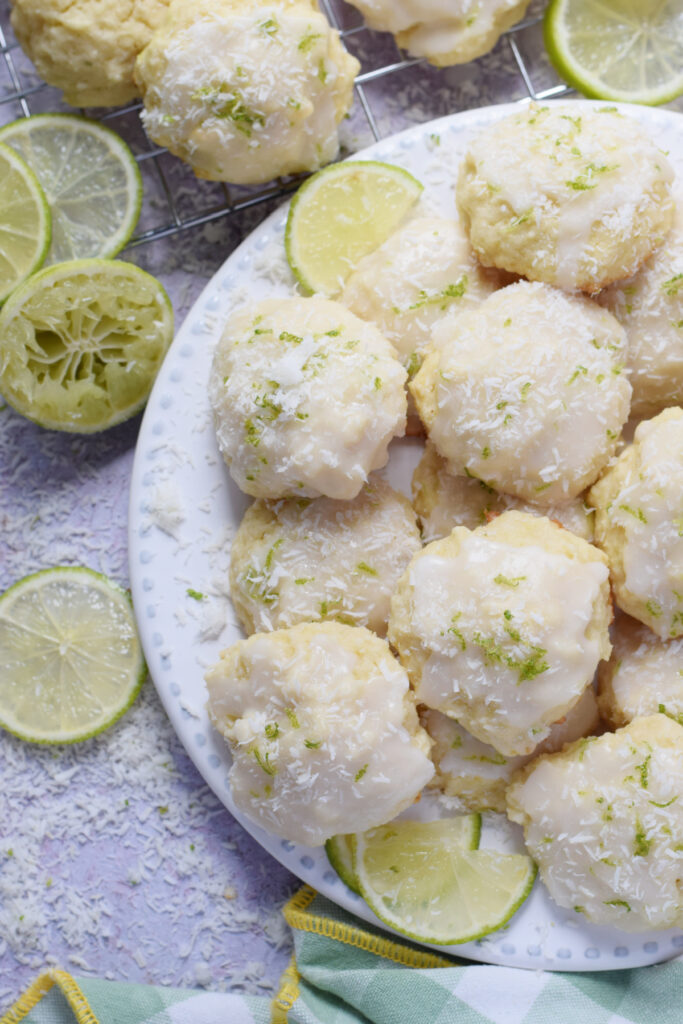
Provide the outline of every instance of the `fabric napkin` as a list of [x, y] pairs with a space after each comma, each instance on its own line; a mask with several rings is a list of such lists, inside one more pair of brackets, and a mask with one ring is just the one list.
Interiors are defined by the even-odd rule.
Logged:
[[294, 935], [295, 955], [281, 981], [276, 999], [108, 982], [87, 978], [76, 978], [55, 968], [40, 976], [1, 1020], [0, 1024], [196, 1024], [683, 1024], [683, 963], [677, 960], [656, 966], [619, 971], [587, 973], [554, 973], [459, 962], [387, 937], [349, 915], [306, 886], [283, 909]]

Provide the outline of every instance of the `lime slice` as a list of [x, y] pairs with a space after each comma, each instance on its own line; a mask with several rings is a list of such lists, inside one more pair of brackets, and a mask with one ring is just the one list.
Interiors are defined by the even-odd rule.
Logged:
[[[325, 849], [329, 862], [347, 886], [355, 892], [360, 894], [359, 884], [355, 874], [353, 857], [356, 839], [354, 835], [336, 835], [326, 842]], [[459, 834], [461, 843], [468, 849], [476, 849], [479, 843], [481, 828], [481, 814], [475, 813], [451, 820], [450, 834]]]
[[0, 129], [0, 140], [17, 152], [35, 172], [45, 192], [52, 214], [52, 241], [45, 264], [85, 257], [114, 257], [130, 238], [139, 217], [142, 195], [142, 181], [136, 161], [130, 149], [116, 133], [96, 122], [69, 114], [45, 114], [20, 119]]
[[525, 900], [532, 888], [537, 869], [529, 857], [468, 848], [462, 841], [463, 819], [454, 818], [431, 822], [400, 821], [355, 836], [354, 869], [363, 897], [378, 918], [397, 931], [418, 941], [446, 945], [471, 941], [502, 927]]
[[51, 230], [50, 212], [46, 198], [37, 178], [22, 158], [11, 149], [0, 143], [0, 304], [21, 281], [40, 267], [44, 260], [50, 244]]
[[300, 188], [293, 199], [289, 211], [285, 236], [286, 255], [291, 268], [300, 284], [308, 291], [330, 296], [337, 295], [346, 279], [362, 257], [378, 248], [396, 229], [420, 196], [423, 186], [410, 174], [397, 166], [378, 162], [347, 161], [329, 166], [311, 176]]
[[173, 316], [170, 302], [161, 282], [138, 267], [122, 261], [92, 259], [61, 263], [39, 271], [16, 289], [0, 311], [0, 392], [18, 412], [46, 428], [88, 434], [109, 427], [132, 416], [144, 405], [173, 334]]
[[654, 105], [668, 102], [683, 93], [683, 7], [680, 0], [552, 0], [545, 14], [544, 37], [549, 56], [561, 76], [570, 84], [589, 97]]
[[100, 573], [81, 567], [56, 567], [23, 578], [0, 596], [0, 725], [21, 738], [38, 743], [68, 743], [84, 740], [107, 728], [129, 708], [141, 688], [146, 672], [129, 594]]
[[337, 835], [329, 839], [325, 844], [325, 849], [329, 862], [344, 883], [353, 891], [360, 895], [360, 892], [353, 868], [352, 837], [347, 835]]

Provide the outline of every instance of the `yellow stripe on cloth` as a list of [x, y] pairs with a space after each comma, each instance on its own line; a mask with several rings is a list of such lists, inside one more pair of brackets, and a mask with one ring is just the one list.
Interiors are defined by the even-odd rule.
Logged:
[[295, 957], [293, 955], [288, 965], [281, 977], [278, 990], [271, 1007], [271, 1024], [287, 1024], [287, 1015], [299, 996], [299, 983], [300, 975], [296, 965]]
[[330, 918], [309, 912], [309, 908], [318, 894], [312, 887], [306, 885], [288, 901], [283, 910], [285, 920], [293, 929], [325, 936], [355, 947], [392, 961], [403, 966], [419, 968], [453, 967], [453, 961], [432, 953], [419, 951], [395, 941], [375, 935], [360, 927], [348, 925]]
[[73, 1012], [78, 1024], [99, 1024], [78, 984], [70, 974], [58, 968], [52, 968], [40, 975], [2, 1018], [0, 1024], [17, 1024], [24, 1019], [27, 1015], [40, 1001], [47, 992], [56, 984], [64, 996]]

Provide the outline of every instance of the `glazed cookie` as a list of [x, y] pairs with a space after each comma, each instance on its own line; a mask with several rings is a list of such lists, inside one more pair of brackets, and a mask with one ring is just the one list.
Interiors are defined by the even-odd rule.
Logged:
[[405, 371], [395, 357], [393, 348], [373, 325], [363, 322], [338, 303], [315, 297], [270, 299], [244, 309], [229, 320], [214, 355], [209, 386], [219, 448], [237, 485], [246, 493], [265, 498], [326, 496], [346, 500], [356, 497], [371, 471], [386, 464], [390, 439], [404, 433], [406, 408]]
[[680, 883], [683, 860], [683, 804], [679, 798], [683, 764], [683, 727], [661, 714], [637, 719], [618, 732], [576, 742], [561, 753], [542, 757], [522, 770], [520, 781], [514, 781], [507, 794], [509, 817], [524, 826], [527, 847], [553, 900], [562, 907], [570, 908], [589, 921], [633, 932], [683, 926], [683, 894]]
[[683, 636], [675, 640], [662, 641], [647, 627], [627, 615], [618, 614], [612, 632], [613, 651], [609, 662], [601, 664], [598, 671], [599, 694], [598, 699], [602, 717], [614, 728], [626, 725], [636, 718], [662, 712], [683, 725]]
[[614, 452], [623, 425], [628, 416], [631, 389], [623, 369], [626, 353], [626, 334], [613, 316], [583, 296], [571, 296], [542, 283], [518, 282], [494, 293], [476, 308], [435, 325], [432, 349], [410, 387], [430, 438], [452, 474], [476, 477], [495, 489], [546, 507], [570, 501], [591, 484]]
[[529, 754], [550, 732], [552, 726], [576, 704], [592, 680], [599, 661], [610, 656], [608, 625], [611, 614], [606, 556], [585, 541], [547, 519], [510, 510], [474, 532], [457, 526], [447, 538], [431, 543], [413, 557], [392, 599], [388, 635], [410, 677], [418, 701], [455, 719], [476, 737], [507, 756]]
[[290, 629], [255, 635], [223, 652], [220, 661], [207, 674], [209, 716], [218, 730], [229, 740], [233, 757], [230, 782], [234, 803], [267, 831], [291, 840], [319, 846], [334, 834], [360, 831], [387, 822], [412, 803], [435, 772], [428, 756], [430, 741], [419, 723], [406, 675], [385, 642], [366, 629], [329, 623], [299, 625]]
[[599, 726], [598, 708], [593, 687], [588, 687], [579, 700], [563, 719], [552, 725], [549, 735], [530, 755], [506, 757], [491, 746], [476, 739], [457, 722], [438, 711], [424, 710], [420, 716], [422, 724], [434, 742], [431, 754], [437, 773], [430, 784], [449, 796], [458, 798], [464, 810], [471, 811], [491, 810], [506, 813], [505, 793], [514, 773], [539, 754], [559, 751], [565, 744], [594, 732]]
[[352, 625], [368, 627], [381, 635], [385, 635], [391, 594], [413, 554], [422, 546], [411, 504], [380, 478], [366, 485], [355, 499], [345, 502], [322, 498], [312, 500], [291, 498], [275, 502], [257, 501], [247, 510], [232, 544], [230, 572], [231, 597], [240, 620], [247, 633], [278, 629], [302, 622], [332, 619]]
[[488, 52], [494, 47], [502, 33], [520, 20], [528, 7], [529, 0], [349, 0], [360, 10], [369, 26], [379, 31], [394, 33], [398, 45], [414, 56], [426, 57], [429, 62], [437, 66], [446, 66], [468, 62]]
[[166, 17], [169, 0], [46, 0], [12, 0], [11, 24], [21, 47], [33, 62], [40, 77], [50, 85], [62, 90], [65, 101], [75, 107], [118, 106], [126, 104], [141, 95], [132, 75], [136, 59]]
[[664, 239], [673, 221], [673, 203], [669, 190], [674, 174], [667, 160], [637, 122], [609, 107], [592, 107], [582, 102], [539, 107], [536, 103], [487, 127], [470, 145], [460, 169], [456, 192], [458, 205], [473, 246], [481, 262], [567, 289], [594, 293], [609, 284], [633, 274]]
[[135, 74], [145, 103], [141, 121], [151, 139], [188, 162], [199, 178], [238, 183], [255, 183], [306, 170], [314, 170], [333, 159], [339, 150], [338, 125], [350, 107], [359, 62], [345, 51], [338, 36], [316, 6], [306, 0], [264, 0], [171, 0], [169, 16], [137, 60]]
[[592, 513], [579, 498], [562, 505], [552, 505], [542, 509], [513, 496], [496, 492], [481, 480], [455, 475], [448, 472], [445, 460], [440, 457], [432, 443], [428, 441], [423, 455], [414, 472], [412, 480], [413, 506], [420, 520], [423, 541], [428, 542], [447, 536], [456, 525], [473, 529], [484, 524], [494, 516], [512, 508], [538, 515], [545, 515], [586, 540], [591, 541], [593, 537]]
[[683, 193], [679, 191], [674, 227], [656, 253], [647, 260], [633, 277], [612, 286], [600, 294], [599, 301], [615, 315], [625, 328], [628, 341], [628, 359], [629, 377], [633, 390], [631, 413], [641, 418], [653, 416], [667, 406], [683, 404]]
[[388, 239], [379, 249], [362, 259], [347, 281], [340, 301], [362, 319], [375, 323], [394, 346], [411, 379], [418, 371], [430, 341], [433, 326], [446, 316], [476, 306], [499, 286], [499, 274], [484, 269], [478, 262], [458, 221], [431, 217], [422, 217], [412, 220]]
[[595, 541], [607, 554], [616, 602], [621, 609], [647, 625], [661, 638], [667, 639], [683, 635], [683, 408], [670, 408], [636, 427], [633, 444], [624, 450], [614, 465], [588, 493], [588, 502], [596, 508]]

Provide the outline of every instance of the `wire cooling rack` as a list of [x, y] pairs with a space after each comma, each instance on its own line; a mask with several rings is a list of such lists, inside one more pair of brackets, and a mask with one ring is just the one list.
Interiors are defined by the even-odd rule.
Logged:
[[[540, 27], [545, 0], [533, 0], [526, 18], [505, 33], [491, 53], [469, 64], [443, 69], [432, 68], [425, 60], [410, 58], [396, 46], [392, 36], [367, 29], [358, 11], [341, 0], [321, 0], [321, 7], [342, 38], [347, 49], [360, 59], [361, 69], [355, 84], [356, 102], [342, 132], [342, 156], [413, 124], [472, 107], [524, 98], [541, 100], [571, 92], [561, 83], [545, 58]], [[265, 215], [271, 203], [295, 189], [302, 177], [281, 178], [261, 187], [236, 187], [214, 182], [198, 181], [182, 162], [149, 142], [141, 129], [138, 102], [124, 108], [87, 110], [81, 112], [111, 125], [132, 147], [144, 178], [144, 205], [137, 232], [128, 246], [140, 246], [263, 205]], [[10, 25], [8, 0], [0, 0], [0, 125], [31, 114], [71, 110], [61, 100], [60, 93], [42, 82], [16, 41]]]

